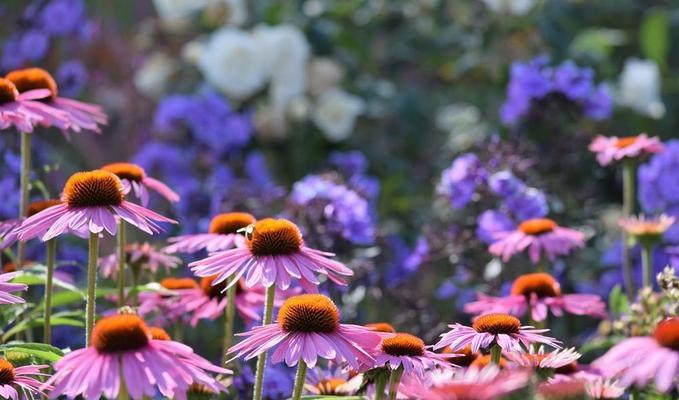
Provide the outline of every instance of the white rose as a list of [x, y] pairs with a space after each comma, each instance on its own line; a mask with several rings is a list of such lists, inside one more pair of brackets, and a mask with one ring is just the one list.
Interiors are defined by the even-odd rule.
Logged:
[[174, 72], [178, 69], [178, 65], [172, 58], [161, 52], [157, 52], [152, 54], [136, 72], [134, 76], [134, 83], [137, 89], [143, 94], [156, 97], [162, 95], [165, 90], [167, 82]]
[[263, 58], [257, 42], [251, 34], [230, 28], [224, 28], [213, 33], [199, 57], [197, 65], [207, 81], [233, 99], [241, 100], [247, 98], [262, 88], [267, 80], [267, 67]]
[[658, 119], [663, 117], [665, 113], [665, 106], [660, 97], [660, 90], [661, 80], [659, 68], [655, 62], [651, 60], [643, 60], [632, 58], [626, 61], [624, 68], [619, 78], [619, 88], [618, 99], [619, 103], [635, 110], [650, 117]]
[[333, 89], [325, 92], [320, 96], [312, 116], [313, 121], [322, 131], [329, 140], [334, 141], [339, 141], [347, 138], [353, 130], [356, 119], [363, 111], [365, 106], [362, 99], [338, 89]]
[[495, 12], [502, 13], [507, 13], [515, 15], [523, 15], [527, 13], [532, 9], [535, 4], [535, 0], [482, 0], [488, 8]]

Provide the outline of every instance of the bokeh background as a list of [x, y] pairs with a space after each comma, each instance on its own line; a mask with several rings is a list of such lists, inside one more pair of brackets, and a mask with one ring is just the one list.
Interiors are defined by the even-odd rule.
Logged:
[[[666, 139], [678, 138], [679, 119], [674, 114], [679, 92], [679, 12], [677, 2], [631, 0], [569, 1], [511, 0], [333, 1], [157, 0], [153, 1], [5, 0], [0, 5], [1, 72], [24, 66], [40, 66], [54, 73], [61, 93], [103, 105], [111, 122], [101, 135], [74, 135], [68, 142], [56, 131], [38, 131], [34, 198], [57, 195], [66, 177], [78, 170], [95, 168], [107, 162], [129, 160], [144, 166], [149, 174], [168, 183], [184, 199], [174, 209], [159, 201], [153, 205], [182, 223], [167, 235], [205, 230], [211, 216], [221, 211], [246, 210], [258, 216], [285, 215], [302, 225], [307, 243], [335, 252], [358, 273], [347, 290], [333, 293], [343, 299], [345, 319], [360, 322], [386, 320], [431, 342], [451, 320], [468, 321], [460, 306], [473, 299], [477, 290], [501, 294], [516, 275], [533, 270], [525, 258], [503, 263], [488, 254], [484, 228], [544, 215], [588, 233], [588, 247], [553, 267], [565, 291], [593, 292], [606, 296], [620, 280], [617, 220], [622, 188], [616, 170], [600, 168], [586, 148], [595, 134], [626, 136], [644, 132]], [[679, 214], [679, 142], [670, 142], [669, 150], [641, 166], [639, 205], [643, 211]], [[17, 211], [18, 144], [15, 135], [1, 135], [0, 217], [11, 218]], [[567, 343], [582, 342], [600, 328], [592, 319], [568, 318], [549, 323]], [[679, 230], [671, 230], [656, 255], [657, 269], [673, 261]], [[76, 240], [59, 250], [74, 272], [82, 271], [83, 245]]]

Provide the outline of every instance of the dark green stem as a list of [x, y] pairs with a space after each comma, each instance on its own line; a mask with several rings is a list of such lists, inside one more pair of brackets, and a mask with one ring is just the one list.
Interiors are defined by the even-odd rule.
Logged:
[[124, 220], [120, 219], [118, 223], [118, 232], [117, 237], [118, 255], [118, 307], [121, 307], [125, 305], [125, 285], [126, 253], [125, 249], [126, 243], [125, 233], [126, 229]]
[[233, 342], [233, 337], [235, 314], [236, 309], [235, 306], [236, 290], [237, 292], [238, 283], [234, 283], [227, 291], [227, 302], [225, 316], [225, 326], [223, 350], [222, 366], [225, 365], [228, 358], [227, 353]]
[[[635, 177], [635, 164], [631, 161], [623, 161], [623, 206], [622, 210], [624, 219], [630, 216], [634, 213], [636, 200]], [[625, 284], [627, 296], [631, 300], [633, 300], [635, 291], [632, 273], [632, 269], [630, 255], [629, 239], [627, 234], [623, 230], [623, 252], [622, 257], [623, 277]]]
[[[20, 186], [20, 193], [19, 216], [20, 219], [26, 216], [29, 198], [30, 184], [31, 152], [31, 133], [21, 133], [21, 149], [20, 147], [21, 157]], [[18, 261], [16, 267], [19, 269], [23, 268], [25, 261], [25, 243], [19, 240], [17, 248], [17, 257]]]
[[403, 374], [404, 370], [403, 366], [401, 364], [396, 370], [392, 371], [389, 380], [389, 389], [388, 400], [395, 400], [397, 397], [399, 387], [401, 378]]
[[498, 344], [494, 344], [491, 348], [491, 362], [499, 366], [500, 364], [501, 359], [502, 349]]
[[642, 245], [642, 260], [643, 286], [644, 288], [653, 286], [652, 282], [653, 266], [653, 245], [649, 243]]
[[307, 370], [307, 366], [303, 359], [300, 359], [298, 363], [298, 367], [296, 375], [294, 387], [292, 396], [291, 400], [299, 400], [301, 397], [303, 391], [306, 375]]
[[46, 242], [47, 251], [46, 260], [46, 272], [44, 310], [44, 333], [43, 340], [45, 344], [51, 344], [51, 324], [52, 302], [53, 278], [55, 266], [56, 252], [56, 239], [52, 238]]
[[97, 265], [98, 255], [99, 239], [98, 234], [90, 232], [89, 240], [87, 282], [86, 317], [86, 348], [90, 345], [91, 334], [94, 326], [95, 312], [96, 291]]
[[[257, 361], [255, 381], [253, 396], [253, 400], [262, 400], [262, 395], [263, 381], [267, 355], [266, 352], [262, 352], [258, 357]], [[273, 314], [273, 306], [275, 294], [275, 285], [272, 285], [266, 289], [266, 297], [264, 313], [262, 325], [267, 325], [271, 323]]]

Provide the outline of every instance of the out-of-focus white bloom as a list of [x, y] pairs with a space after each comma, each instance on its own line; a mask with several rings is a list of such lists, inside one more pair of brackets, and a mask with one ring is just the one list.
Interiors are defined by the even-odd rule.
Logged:
[[142, 93], [149, 96], [156, 97], [162, 95], [167, 87], [167, 83], [170, 78], [178, 68], [177, 64], [172, 58], [161, 52], [157, 52], [152, 54], [136, 72], [134, 76], [134, 83], [137, 89]]
[[507, 13], [515, 15], [523, 15], [527, 13], [532, 9], [535, 4], [536, 0], [482, 0], [488, 8], [495, 12], [502, 13]]
[[206, 45], [205, 40], [196, 39], [186, 43], [182, 48], [181, 53], [182, 59], [191, 64], [197, 65], [205, 49]]
[[247, 10], [244, 0], [153, 0], [154, 5], [162, 21], [170, 26], [185, 25], [190, 22], [191, 18], [204, 11], [208, 17], [222, 25], [238, 26], [243, 24], [247, 18]]
[[619, 79], [619, 101], [621, 104], [629, 107], [652, 118], [658, 119], [663, 117], [665, 113], [665, 106], [660, 97], [660, 90], [661, 80], [659, 68], [653, 60], [643, 60], [634, 58], [630, 58], [626, 62]]
[[347, 138], [352, 132], [357, 117], [363, 112], [365, 105], [362, 99], [338, 89], [333, 89], [325, 92], [320, 96], [312, 116], [313, 121], [322, 131], [329, 140], [334, 141], [339, 141]]
[[165, 22], [171, 23], [171, 24], [184, 22], [196, 13], [203, 9], [207, 5], [207, 0], [153, 0], [153, 3], [160, 18]]
[[233, 99], [239, 100], [247, 98], [263, 87], [268, 77], [267, 71], [270, 67], [266, 63], [257, 40], [249, 33], [229, 28], [223, 28], [212, 34], [198, 59], [198, 66], [207, 81]]
[[487, 124], [482, 121], [481, 114], [478, 108], [472, 105], [463, 103], [453, 103], [445, 106], [439, 109], [436, 115], [436, 124], [437, 128], [449, 134], [448, 145], [457, 150], [463, 150], [472, 146], [473, 144], [487, 136], [488, 130]]
[[205, 14], [208, 16], [212, 16], [224, 25], [235, 26], [240, 26], [247, 20], [247, 8], [244, 0], [207, 0], [205, 8]]
[[284, 116], [290, 101], [302, 95], [305, 91], [307, 79], [307, 68], [310, 52], [309, 45], [303, 33], [295, 26], [286, 24], [275, 26], [259, 26], [254, 29], [253, 35], [258, 44], [264, 64], [268, 69], [271, 79], [269, 90], [272, 116], [274, 125], [284, 129], [285, 123]]
[[288, 108], [288, 114], [293, 120], [302, 121], [307, 120], [311, 111], [311, 105], [308, 98], [305, 96], [299, 96], [292, 100]]
[[329, 89], [338, 86], [342, 80], [344, 75], [344, 71], [341, 65], [332, 59], [324, 57], [319, 57], [312, 60], [309, 66], [309, 70], [308, 87], [309, 91], [313, 96], [317, 96]]

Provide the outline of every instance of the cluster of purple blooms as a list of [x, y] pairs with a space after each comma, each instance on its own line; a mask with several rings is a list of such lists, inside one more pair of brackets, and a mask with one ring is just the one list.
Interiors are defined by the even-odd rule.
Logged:
[[[19, 29], [14, 30], [11, 36], [5, 40], [0, 67], [4, 70], [12, 70], [27, 64], [33, 64], [46, 59], [53, 43], [58, 40], [68, 52], [73, 52], [78, 47], [88, 43], [93, 33], [93, 24], [88, 19], [84, 0], [34, 0], [27, 5], [17, 25]], [[56, 71], [55, 77], [59, 85], [60, 93], [69, 96], [77, 95], [82, 89], [88, 77], [87, 70], [81, 61], [73, 58], [62, 63]]]
[[526, 62], [517, 61], [512, 64], [510, 74], [510, 80], [507, 90], [507, 97], [501, 109], [501, 121], [507, 125], [516, 125], [531, 114], [535, 104], [551, 97], [558, 96], [576, 105], [585, 117], [594, 120], [600, 120], [608, 118], [612, 112], [613, 104], [612, 97], [607, 87], [602, 84], [596, 85], [594, 81], [594, 73], [592, 69], [579, 67], [572, 61], [566, 61], [556, 67], [550, 66], [548, 57], [542, 56]]

